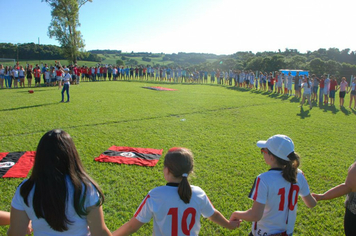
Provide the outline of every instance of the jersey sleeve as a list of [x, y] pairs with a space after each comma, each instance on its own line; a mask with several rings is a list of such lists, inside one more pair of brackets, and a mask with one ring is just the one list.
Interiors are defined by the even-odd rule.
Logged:
[[210, 217], [211, 216], [215, 213], [215, 209], [210, 200], [206, 194], [201, 188], [201, 192], [199, 197], [203, 200], [202, 201], [201, 215], [206, 218]]
[[134, 215], [135, 218], [142, 223], [148, 223], [151, 219], [153, 217], [153, 213], [149, 206], [150, 206], [150, 194], [148, 194], [143, 200], [140, 205], [136, 211]]
[[20, 194], [20, 188], [22, 185], [26, 180], [24, 180], [17, 188], [14, 196], [12, 200], [11, 205], [12, 207], [18, 210], [25, 211], [23, 198], [22, 197]]
[[252, 188], [248, 197], [253, 200], [259, 202], [257, 203], [266, 204], [267, 200], [268, 191], [267, 186], [264, 182], [260, 175], [255, 180], [254, 184], [253, 184]]
[[94, 186], [95, 185], [90, 184], [90, 185], [87, 190], [86, 195], [84, 207], [87, 208], [92, 206], [100, 204], [99, 203], [99, 194], [97, 190]]
[[309, 186], [303, 172], [302, 171], [298, 169], [297, 177], [298, 181], [298, 184], [300, 188], [299, 195], [303, 197], [304, 197], [310, 194], [310, 191]]

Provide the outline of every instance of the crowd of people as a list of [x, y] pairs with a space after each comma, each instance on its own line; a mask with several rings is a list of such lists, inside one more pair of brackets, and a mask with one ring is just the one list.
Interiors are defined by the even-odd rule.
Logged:
[[344, 221], [344, 229], [347, 236], [356, 235], [356, 198], [355, 163], [351, 167], [346, 181], [322, 194], [311, 193], [303, 172], [299, 169], [300, 157], [295, 151], [293, 141], [286, 135], [275, 135], [265, 140], [258, 141], [257, 146], [270, 169], [256, 177], [249, 196], [253, 201], [252, 207], [244, 211], [233, 211], [229, 219], [225, 218], [212, 204], [204, 190], [197, 186], [190, 185], [188, 178], [193, 171], [194, 163], [193, 153], [189, 149], [180, 147], [171, 148], [164, 157], [163, 177], [168, 183], [164, 186], [156, 187], [149, 192], [138, 207], [132, 218], [112, 233], [106, 226], [102, 206], [104, 202], [104, 194], [97, 183], [87, 174], [81, 161], [78, 152], [70, 135], [61, 129], [54, 129], [44, 134], [37, 147], [34, 165], [30, 178], [25, 180], [18, 186], [11, 203], [11, 212], [0, 211], [0, 225], [10, 225], [7, 235], [23, 236], [32, 232], [36, 235], [112, 235], [116, 236], [129, 235], [139, 230], [141, 226], [153, 219], [153, 235], [159, 236], [176, 235], [198, 235], [201, 228], [200, 215], [221, 226], [233, 230], [241, 225], [242, 220], [253, 222], [249, 236], [256, 236], [260, 235], [289, 236], [293, 235], [297, 213], [298, 195], [309, 208], [314, 208], [318, 201], [327, 200], [346, 195], [346, 209]]
[[[310, 76], [308, 75], [292, 75], [290, 71], [287, 75], [281, 72], [260, 72], [256, 75], [253, 71], [241, 70], [224, 70], [214, 69], [210, 71], [204, 70], [191, 70], [179, 67], [175, 68], [167, 67], [120, 66], [106, 65], [101, 65], [90, 67], [73, 65], [63, 66], [57, 61], [54, 66], [44, 64], [41, 68], [37, 63], [34, 67], [31, 65], [22, 66], [17, 63], [14, 67], [0, 65], [0, 88], [12, 88], [25, 87], [25, 77], [27, 80], [27, 87], [32, 87], [32, 80], [35, 79], [34, 87], [41, 86], [41, 77], [44, 86], [57, 86], [61, 87], [63, 83], [78, 84], [85, 81], [87, 82], [92, 81], [143, 80], [160, 81], [180, 83], [199, 83], [203, 84], [208, 83], [239, 87], [244, 88], [272, 92], [289, 96], [294, 96], [302, 99], [301, 106], [307, 100], [311, 109], [313, 101], [322, 105], [329, 105], [334, 106], [336, 93], [339, 90], [340, 106], [344, 106], [344, 101], [346, 94], [350, 93], [349, 109], [350, 108], [356, 109], [356, 82], [355, 78], [348, 84], [345, 77], [341, 77], [340, 84], [335, 76], [320, 75], [320, 78], [314, 74]], [[65, 79], [66, 75], [66, 69], [71, 78], [69, 82]], [[70, 88], [66, 89], [67, 93]]]

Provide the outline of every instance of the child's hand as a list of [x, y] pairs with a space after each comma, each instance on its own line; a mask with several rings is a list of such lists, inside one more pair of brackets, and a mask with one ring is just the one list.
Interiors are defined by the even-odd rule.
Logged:
[[32, 231], [33, 233], [32, 225], [32, 221], [29, 221], [29, 222], [26, 234], [29, 235], [31, 235]]
[[229, 221], [229, 225], [228, 229], [233, 230], [240, 226], [240, 223], [243, 221], [241, 220], [231, 220]]
[[313, 193], [311, 194], [315, 199], [317, 201], [323, 200], [324, 197], [323, 194], [317, 194]]

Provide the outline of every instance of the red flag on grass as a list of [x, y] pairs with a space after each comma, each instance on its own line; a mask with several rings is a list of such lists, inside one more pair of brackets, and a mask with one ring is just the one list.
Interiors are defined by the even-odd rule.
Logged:
[[25, 152], [8, 152], [0, 153], [0, 177], [7, 178], [25, 178], [33, 166], [36, 152], [34, 151], [27, 151]]
[[148, 166], [152, 167], [156, 165], [162, 155], [163, 149], [140, 148], [129, 147], [111, 146], [108, 150], [104, 152], [98, 157], [93, 160], [100, 162], [110, 162], [122, 164], [127, 164], [131, 165], [131, 164], [143, 166]]
[[177, 89], [175, 89], [167, 88], [158, 86], [155, 86], [151, 87], [143, 87], [143, 88], [155, 90], [162, 91], [177, 91]]

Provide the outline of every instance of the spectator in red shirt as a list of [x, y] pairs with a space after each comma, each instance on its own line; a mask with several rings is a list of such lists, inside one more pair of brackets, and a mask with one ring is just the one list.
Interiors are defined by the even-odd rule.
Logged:
[[40, 68], [37, 63], [36, 66], [33, 70], [33, 72], [35, 79], [35, 87], [39, 87], [40, 86], [40, 82], [41, 72]]
[[320, 82], [319, 87], [320, 87], [319, 92], [319, 104], [322, 105], [323, 105], [323, 101], [324, 89], [325, 85], [324, 80], [325, 82], [325, 77], [326, 76], [322, 75], [320, 80], [318, 81]]
[[338, 85], [336, 80], [334, 76], [331, 76], [330, 87], [329, 93], [330, 103], [331, 106], [334, 106], [335, 94], [335, 93], [338, 89]]

